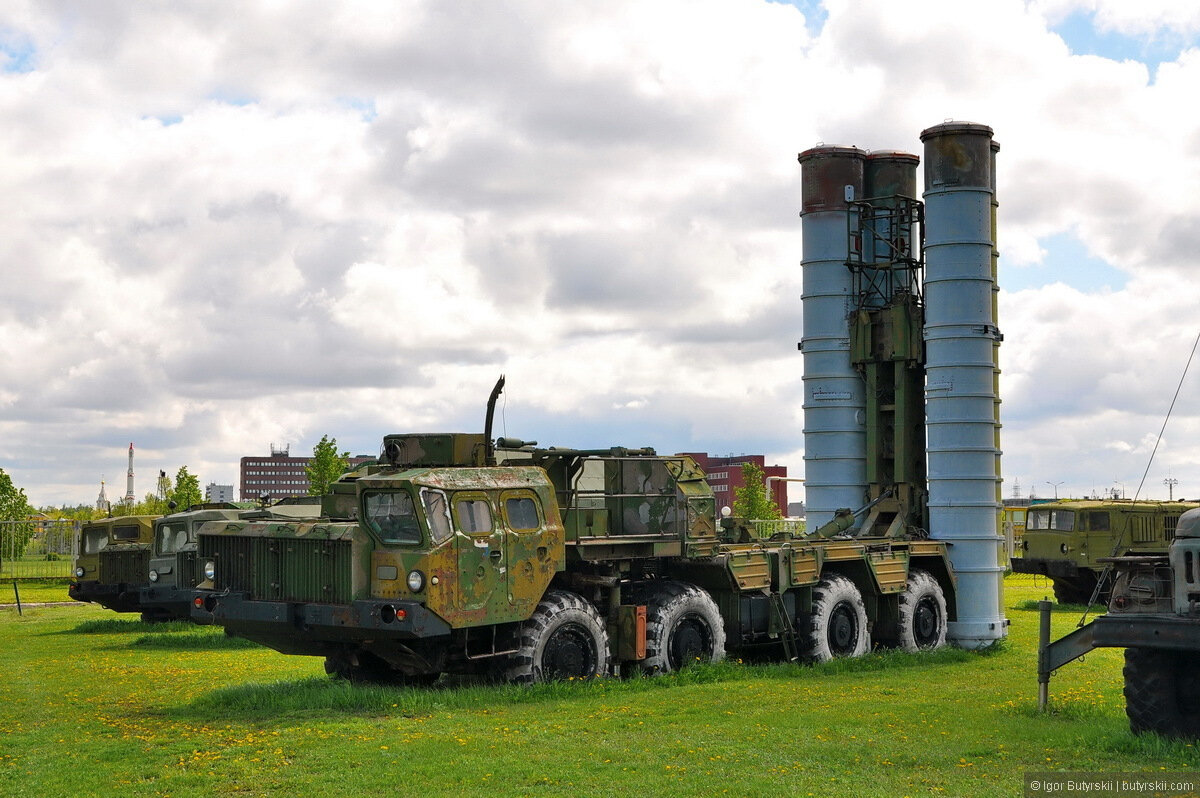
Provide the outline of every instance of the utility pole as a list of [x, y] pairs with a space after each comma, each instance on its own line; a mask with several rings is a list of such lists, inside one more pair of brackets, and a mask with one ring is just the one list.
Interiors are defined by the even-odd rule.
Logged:
[[1167, 477], [1169, 478], [1164, 479], [1163, 484], [1167, 486], [1169, 490], [1169, 501], [1173, 501], [1173, 491], [1174, 487], [1178, 484], [1178, 480], [1172, 477]]
[[1061, 481], [1055, 482], [1047, 481], [1046, 480], [1046, 484], [1052, 485], [1054, 489], [1054, 499], [1057, 500], [1058, 498], [1058, 486], [1064, 483]]

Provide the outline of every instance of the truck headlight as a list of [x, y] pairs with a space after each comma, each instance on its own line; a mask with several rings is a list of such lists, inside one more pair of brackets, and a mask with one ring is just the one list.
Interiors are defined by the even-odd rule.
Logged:
[[425, 577], [423, 573], [418, 570], [412, 570], [407, 577], [407, 584], [411, 592], [418, 593], [423, 589], [425, 582]]
[[157, 582], [159, 578], [159, 574], [157, 570], [151, 569], [148, 574], [150, 582]]
[[77, 567], [75, 570], [75, 576], [78, 578], [82, 578], [85, 573], [85, 569], [82, 567]]
[[215, 580], [215, 562], [210, 560], [204, 563], [202, 572], [205, 580], [210, 581]]

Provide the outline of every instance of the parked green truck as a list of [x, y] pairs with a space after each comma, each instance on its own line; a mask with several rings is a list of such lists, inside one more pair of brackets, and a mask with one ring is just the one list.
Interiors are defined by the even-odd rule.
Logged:
[[345, 499], [341, 517], [296, 522], [267, 519], [212, 520], [200, 527], [198, 549], [203, 581], [193, 599], [193, 618], [286, 653], [324, 656], [327, 671], [342, 677], [427, 682], [446, 672], [490, 674], [517, 683], [621, 673], [672, 671], [694, 661], [718, 661], [728, 652], [818, 660], [863, 654], [876, 642], [916, 650], [940, 647], [955, 610], [955, 583], [943, 543], [906, 536], [859, 538], [838, 536], [854, 522], [848, 510], [818, 533], [756, 538], [751, 524], [719, 515], [703, 473], [689, 456], [660, 456], [648, 449], [582, 450], [551, 448], [478, 434], [387, 435], [380, 462], [347, 474], [334, 488]]
[[147, 569], [140, 581], [140, 605], [143, 612], [162, 619], [191, 619], [191, 595], [200, 578], [197, 563], [197, 531], [206, 522], [217, 520], [233, 520], [241, 518], [315, 518], [321, 515], [320, 497], [312, 497], [307, 501], [293, 501], [255, 508], [240, 507], [232, 503], [204, 503], [154, 520], [153, 541]]
[[152, 546], [155, 515], [126, 515], [85, 522], [76, 541], [72, 569], [73, 577], [68, 587], [69, 596], [78, 601], [95, 603], [118, 612], [141, 612], [139, 589], [145, 583]]
[[[1183, 512], [1200, 506], [1197, 502], [1134, 501], [1112, 499], [1108, 500], [1069, 500], [1036, 504], [1028, 508], [1021, 555], [1011, 561], [1013, 572], [1046, 575], [1052, 580], [1055, 597], [1059, 602], [1089, 604], [1102, 576], [1111, 565], [1100, 559], [1124, 555], [1165, 554], [1175, 535], [1176, 524]], [[1106, 602], [1113, 580], [1106, 579], [1097, 598]]]

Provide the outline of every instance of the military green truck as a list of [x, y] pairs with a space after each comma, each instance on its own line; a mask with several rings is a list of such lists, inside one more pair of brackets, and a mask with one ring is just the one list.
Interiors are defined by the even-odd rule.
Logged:
[[193, 619], [290, 654], [323, 656], [327, 672], [343, 677], [424, 683], [445, 672], [486, 674], [516, 683], [675, 670], [694, 661], [718, 661], [727, 653], [816, 660], [861, 655], [877, 643], [917, 650], [943, 645], [948, 621], [955, 617], [955, 582], [943, 542], [899, 536], [846, 537], [855, 520], [848, 509], [814, 534], [779, 532], [769, 539], [757, 539], [753, 525], [718, 513], [704, 473], [688, 455], [662, 456], [649, 449], [565, 450], [512, 439], [493, 440], [485, 433], [387, 435], [379, 462], [346, 475], [335, 485], [343, 516], [303, 521], [268, 519], [212, 520], [200, 527], [198, 551], [203, 580], [193, 599]]
[[288, 500], [267, 506], [246, 508], [232, 503], [205, 503], [191, 506], [186, 510], [158, 518], [154, 523], [153, 546], [146, 575], [141, 579], [140, 602], [143, 612], [155, 617], [190, 620], [192, 591], [201, 580], [196, 562], [197, 530], [207, 521], [246, 518], [315, 518], [321, 516], [320, 497], [300, 497], [301, 500]]
[[139, 589], [146, 581], [153, 538], [153, 524], [157, 515], [127, 515], [86, 522], [82, 527], [76, 541], [72, 569], [73, 577], [68, 588], [69, 595], [75, 600], [95, 603], [118, 612], [141, 612]]
[[1190, 509], [1178, 517], [1169, 551], [1157, 554], [1120, 556], [1103, 559], [1116, 574], [1107, 612], [1055, 642], [1050, 642], [1050, 602], [1042, 602], [1039, 656], [1039, 706], [1044, 709], [1048, 704], [1050, 678], [1054, 671], [1098, 647], [1125, 648], [1123, 673], [1127, 715], [1134, 733], [1151, 731], [1170, 736], [1200, 738], [1200, 689], [1195, 664], [1200, 651], [1200, 509]]
[[1145, 554], [1165, 554], [1175, 535], [1176, 525], [1182, 513], [1193, 508], [1200, 507], [1200, 503], [1114, 500], [1071, 500], [1037, 504], [1028, 508], [1020, 555], [1011, 560], [1013, 572], [1046, 575], [1052, 580], [1055, 598], [1062, 603], [1089, 604], [1100, 584], [1099, 600], [1106, 601], [1112, 585], [1111, 578], [1100, 582], [1108, 564], [1105, 557]]

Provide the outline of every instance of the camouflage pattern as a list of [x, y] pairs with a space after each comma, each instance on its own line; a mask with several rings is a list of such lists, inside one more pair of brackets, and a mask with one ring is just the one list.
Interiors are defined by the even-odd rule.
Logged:
[[158, 517], [153, 515], [113, 517], [84, 523], [76, 543], [72, 569], [73, 577], [67, 592], [74, 600], [96, 603], [119, 612], [136, 612], [141, 610], [139, 590], [148, 580], [149, 561], [153, 536], [153, 521]]
[[215, 578], [198, 585], [192, 617], [289, 653], [324, 655], [337, 666], [368, 655], [403, 674], [476, 669], [517, 649], [523, 623], [532, 618], [547, 595], [557, 590], [588, 598], [607, 620], [608, 646], [619, 662], [647, 655], [645, 610], [629, 597], [671, 580], [703, 587], [719, 606], [728, 648], [777, 645], [804, 613], [821, 578], [835, 570], [859, 586], [879, 624], [890, 623], [911, 566], [930, 572], [942, 585], [953, 613], [954, 580], [943, 544], [929, 540], [819, 538], [782, 532], [768, 540], [751, 539], [748, 523], [728, 518], [717, 524], [715, 500], [701, 469], [688, 456], [658, 456], [651, 450], [520, 449], [497, 453], [497, 465], [480, 466], [480, 436], [387, 436], [383, 462], [369, 470], [345, 475], [332, 492], [357, 497], [354, 521], [212, 520], [199, 529], [199, 565], [211, 564]]
[[[522, 620], [530, 616], [556, 573], [566, 566], [564, 532], [553, 488], [542, 469], [524, 466], [501, 466], [489, 468], [430, 469], [359, 479], [359, 491], [401, 488], [419, 496], [422, 490], [446, 496], [451, 535], [438, 543], [430, 528], [430, 511], [421, 501], [422, 541], [418, 546], [377, 548], [371, 597], [419, 600], [455, 628]], [[479, 501], [489, 508], [490, 522], [485, 529], [473, 529], [464, 522], [462, 504]], [[508, 507], [532, 500], [538, 513], [532, 530], [510, 522]], [[408, 589], [405, 576], [416, 569], [425, 575], [428, 583], [421, 596]], [[391, 579], [380, 579], [380, 570]]]
[[423, 466], [432, 467], [462, 465], [484, 466], [486, 441], [483, 435], [441, 433], [437, 434], [398, 434], [385, 436], [383, 446], [387, 458], [395, 467], [414, 467]]

